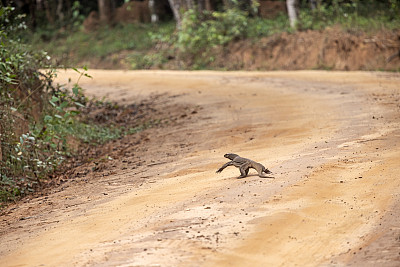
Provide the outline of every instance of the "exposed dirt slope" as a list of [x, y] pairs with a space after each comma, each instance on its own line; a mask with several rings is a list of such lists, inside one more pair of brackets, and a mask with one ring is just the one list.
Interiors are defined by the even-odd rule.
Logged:
[[[338, 70], [381, 70], [400, 71], [400, 31], [384, 31], [373, 34], [368, 34], [363, 32], [347, 31], [336, 27], [318, 31], [300, 31], [292, 34], [284, 33], [277, 34], [257, 40], [242, 40], [230, 43], [227, 47], [216, 49], [209, 55], [216, 59], [202, 68], [230, 70], [303, 70], [307, 69]], [[195, 63], [188, 57], [182, 57], [169, 51], [169, 47], [158, 46], [148, 52], [148, 58], [158, 58], [164, 53], [164, 60], [149, 61], [142, 67], [156, 69], [171, 69], [194, 68]], [[93, 58], [80, 62], [93, 68], [118, 69], [129, 69], [132, 65], [126, 60], [133, 51], [123, 51], [104, 58]], [[144, 62], [135, 64], [140, 66]]]
[[[329, 265], [396, 266], [400, 259], [400, 229], [398, 224], [400, 191], [400, 152], [398, 148], [400, 135], [400, 75], [387, 73], [297, 72], [246, 73], [198, 72], [127, 72], [98, 70], [90, 73], [95, 79], [82, 81], [82, 85], [91, 94], [99, 96], [107, 95], [114, 100], [129, 103], [156, 93], [168, 93], [165, 105], [176, 104], [173, 114], [183, 114], [167, 127], [150, 129], [122, 140], [125, 149], [108, 150], [101, 172], [90, 171], [82, 175], [72, 176], [53, 193], [10, 207], [1, 217], [1, 234], [0, 259], [4, 266], [241, 266], [299, 266]], [[234, 152], [261, 162], [274, 172], [275, 179], [263, 179], [253, 174], [245, 179], [235, 179], [240, 174], [236, 168], [229, 168], [217, 175], [214, 171], [227, 161], [221, 156], [227, 152]], [[60, 73], [58, 79], [64, 82], [75, 73]]]
[[246, 41], [242, 41], [235, 43], [228, 47], [226, 56], [217, 59], [215, 63], [217, 65], [225, 66], [229, 69], [268, 70], [291, 70], [314, 69], [347, 70], [400, 70], [400, 31], [394, 32], [382, 32], [372, 35], [361, 32], [347, 32], [338, 28], [329, 28], [322, 31], [313, 31], [297, 32], [293, 34], [282, 33], [267, 38], [263, 38], [257, 42], [253, 43]]

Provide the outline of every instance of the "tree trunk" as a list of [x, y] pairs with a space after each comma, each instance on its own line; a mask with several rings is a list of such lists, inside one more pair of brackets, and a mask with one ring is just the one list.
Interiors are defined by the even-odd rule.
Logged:
[[156, 11], [155, 0], [149, 0], [148, 4], [150, 12], [151, 18], [151, 22], [153, 23], [157, 23], [159, 21], [159, 17]]
[[31, 21], [30, 20], [31, 25], [29, 25], [33, 28], [36, 28], [36, 22], [37, 24], [36, 17], [36, 3], [35, 3], [32, 1], [30, 1], [29, 4], [29, 10]]
[[205, 10], [205, 0], [198, 0], [197, 3], [197, 7], [199, 12], [201, 12]]
[[111, 11], [112, 13], [111, 6], [111, 1], [109, 0], [98, 0], [98, 5], [100, 22], [103, 24], [108, 24], [111, 20]]
[[51, 3], [50, 5], [48, 0], [44, 0], [43, 3], [44, 4], [46, 17], [48, 21], [50, 24], [54, 24], [55, 20], [54, 15], [55, 13], [52, 8], [52, 4]]
[[57, 8], [56, 9], [56, 13], [59, 20], [62, 21], [64, 20], [63, 5], [63, 0], [58, 0]]
[[212, 11], [213, 7], [212, 9], [211, 1], [209, 0], [205, 0], [205, 9], [208, 11]]
[[179, 29], [181, 28], [181, 24], [180, 7], [180, 1], [178, 0], [168, 0], [172, 11], [173, 11], [173, 14], [176, 21], [177, 27]]
[[297, 18], [296, 7], [296, 0], [286, 0], [286, 2], [290, 24], [291, 27], [294, 28], [296, 27]]
[[317, 0], [312, 0], [308, 1], [310, 2], [310, 8], [313, 10], [317, 9]]
[[198, 0], [197, 3], [197, 5], [199, 12], [207, 11], [211, 11], [212, 9], [211, 3], [210, 0]]

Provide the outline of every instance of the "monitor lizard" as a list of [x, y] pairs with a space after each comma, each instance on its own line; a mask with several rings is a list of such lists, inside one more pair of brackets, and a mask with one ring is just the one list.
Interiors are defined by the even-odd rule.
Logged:
[[220, 168], [215, 173], [219, 173], [223, 171], [226, 167], [230, 166], [234, 166], [238, 168], [239, 168], [241, 175], [239, 178], [243, 178], [247, 176], [250, 168], [254, 169], [258, 172], [258, 176], [262, 178], [273, 178], [275, 177], [266, 176], [262, 173], [268, 174], [273, 173], [270, 171], [261, 164], [249, 159], [240, 157], [239, 155], [231, 153], [229, 153], [224, 155], [224, 157], [230, 159], [231, 161], [226, 163]]

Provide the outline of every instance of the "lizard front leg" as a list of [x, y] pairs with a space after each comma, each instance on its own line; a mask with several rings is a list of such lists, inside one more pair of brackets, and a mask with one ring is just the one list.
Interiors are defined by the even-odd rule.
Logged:
[[222, 166], [222, 167], [217, 170], [216, 173], [218, 173], [222, 172], [225, 168], [232, 165], [233, 163], [233, 161], [231, 161], [226, 163]]

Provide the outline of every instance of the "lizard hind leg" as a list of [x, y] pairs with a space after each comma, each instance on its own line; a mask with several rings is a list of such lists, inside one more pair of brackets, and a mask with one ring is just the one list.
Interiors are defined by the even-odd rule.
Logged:
[[249, 167], [248, 164], [243, 164], [243, 165], [239, 167], [239, 171], [240, 169], [241, 175], [240, 174], [239, 178], [243, 178], [247, 176], [249, 171]]

